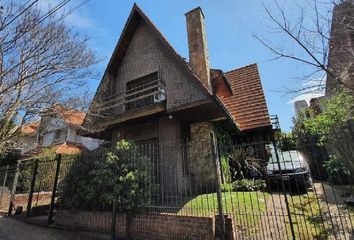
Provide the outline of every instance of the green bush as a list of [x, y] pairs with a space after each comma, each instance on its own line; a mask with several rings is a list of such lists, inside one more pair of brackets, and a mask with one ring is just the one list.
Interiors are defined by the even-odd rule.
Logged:
[[62, 183], [61, 182], [60, 201], [64, 207], [75, 210], [111, 210], [114, 200], [121, 211], [137, 210], [151, 201], [151, 194], [154, 189], [153, 180], [153, 173], [150, 160], [140, 154], [133, 143], [123, 140], [116, 144], [118, 145], [110, 152], [95, 152], [80, 156], [72, 166]]
[[325, 161], [324, 166], [326, 172], [328, 177], [328, 181], [333, 184], [343, 185], [344, 184], [348, 184], [349, 182], [349, 178], [350, 174], [349, 170], [345, 167], [344, 162], [339, 159], [338, 159], [333, 156], [331, 156], [329, 160]]
[[221, 191], [224, 192], [232, 192], [233, 190], [233, 184], [231, 183], [224, 183], [226, 184], [222, 184], [221, 187]]
[[263, 184], [262, 180], [248, 179], [240, 179], [242, 180], [237, 180], [233, 182], [233, 190], [236, 191], [256, 191], [261, 190], [262, 186], [263, 188]]
[[230, 171], [229, 160], [227, 156], [223, 156], [219, 159], [221, 159], [221, 168], [224, 180], [226, 183], [230, 183], [232, 182], [231, 173]]

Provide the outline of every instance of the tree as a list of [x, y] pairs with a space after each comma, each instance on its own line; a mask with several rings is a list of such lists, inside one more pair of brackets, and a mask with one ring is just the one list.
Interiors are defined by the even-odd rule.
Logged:
[[[326, 77], [336, 85], [354, 92], [354, 10], [354, 3], [349, 0], [327, 0], [323, 1], [315, 0], [306, 0], [302, 1], [303, 5], [298, 1], [285, 1], [282, 5], [279, 0], [275, 0], [276, 12], [272, 11], [269, 7], [264, 6], [267, 16], [271, 23], [271, 33], [276, 34], [281, 41], [280, 45], [272, 42], [257, 34], [252, 34], [256, 39], [275, 55], [276, 59], [287, 59], [301, 64], [302, 67], [309, 67], [311, 70], [302, 77], [306, 80], [311, 80], [318, 79], [315, 87], [323, 89], [325, 84], [324, 80]], [[314, 86], [310, 86], [303, 89], [290, 89], [291, 92], [307, 91], [314, 91]], [[295, 11], [289, 14], [288, 9]], [[285, 8], [291, 4], [295, 6]]]
[[65, 24], [63, 17], [55, 14], [42, 14], [41, 10], [34, 4], [27, 6], [23, 4], [19, 4], [14, 1], [10, 1], [1, 9], [0, 16], [0, 152], [15, 146], [22, 126], [31, 120], [36, 119], [47, 113], [53, 104], [60, 103], [65, 106], [67, 102], [74, 103], [73, 99], [81, 98], [80, 94], [86, 85], [86, 80], [95, 75], [92, 67], [97, 61], [95, 54], [88, 46], [88, 38], [79, 34]]
[[[302, 115], [295, 121], [295, 125], [293, 131], [298, 138], [300, 147], [309, 155], [315, 154], [315, 149], [320, 149], [323, 157], [325, 151], [332, 156], [332, 163], [342, 162], [351, 173], [354, 173], [354, 165], [352, 159], [354, 155], [354, 106], [354, 97], [349, 90], [345, 89], [345, 90], [338, 91], [336, 95], [333, 95], [322, 101], [322, 111], [320, 112], [314, 111], [310, 108], [306, 110], [309, 117]], [[317, 164], [318, 158], [308, 156], [312, 163]], [[312, 144], [310, 150], [305, 150], [309, 139]], [[325, 159], [321, 159], [320, 163], [325, 163]], [[316, 158], [316, 162], [312, 160]], [[332, 166], [331, 164], [327, 165], [328, 166]]]

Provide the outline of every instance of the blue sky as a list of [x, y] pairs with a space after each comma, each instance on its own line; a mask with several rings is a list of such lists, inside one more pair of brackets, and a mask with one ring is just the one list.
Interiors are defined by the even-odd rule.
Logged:
[[[287, 60], [271, 60], [275, 57], [250, 34], [255, 33], [265, 37], [274, 44], [285, 46], [290, 49], [294, 48], [293, 43], [279, 35], [270, 33], [270, 25], [262, 4], [266, 5], [271, 9], [275, 8], [273, 0], [219, 0], [140, 0], [135, 1], [125, 0], [91, 0], [88, 4], [76, 11], [66, 19], [67, 23], [83, 33], [91, 37], [90, 46], [95, 50], [102, 61], [97, 67], [101, 77], [120, 35], [134, 2], [140, 7], [166, 37], [179, 54], [188, 59], [188, 52], [185, 17], [184, 13], [198, 6], [202, 7], [205, 17], [210, 63], [213, 68], [218, 68], [226, 71], [256, 62], [259, 67], [262, 82], [270, 114], [275, 114], [279, 116], [282, 129], [286, 131], [290, 130], [294, 113], [292, 99], [298, 95], [286, 94], [286, 89], [296, 89], [307, 83], [299, 81], [298, 77], [308, 70], [306, 67]], [[296, 19], [297, 13], [294, 6], [285, 1], [290, 18]], [[90, 88], [94, 93], [101, 78], [90, 81]], [[72, 0], [72, 6], [78, 4], [82, 0]], [[48, 3], [43, 0], [41, 4]], [[52, 0], [55, 4], [58, 0]]]

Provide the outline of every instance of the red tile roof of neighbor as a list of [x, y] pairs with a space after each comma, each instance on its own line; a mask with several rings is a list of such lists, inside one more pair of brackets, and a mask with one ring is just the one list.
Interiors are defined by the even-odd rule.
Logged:
[[86, 147], [84, 145], [77, 143], [69, 142], [67, 141], [63, 143], [55, 146], [55, 152], [58, 154], [77, 154], [83, 152], [88, 151]]
[[36, 131], [38, 128], [40, 124], [40, 121], [35, 121], [33, 122], [32, 122], [25, 124], [21, 127], [21, 132], [25, 135], [29, 136], [33, 136], [36, 132]]
[[241, 131], [271, 126], [268, 110], [258, 70], [257, 64], [251, 64], [238, 69], [232, 70], [228, 72], [224, 73], [224, 75], [227, 79], [231, 87], [233, 94], [227, 97], [219, 95], [220, 99], [232, 116], [238, 125]]
[[62, 116], [66, 124], [81, 126], [85, 118], [86, 113], [79, 111], [62, 107], [60, 104], [57, 104], [53, 106], [53, 107], [58, 114]]
[[[60, 104], [54, 104], [53, 107], [55, 111], [55, 114], [57, 114], [63, 118], [66, 124], [77, 126], [81, 126], [85, 118], [86, 113], [79, 111], [62, 107]], [[25, 124], [21, 127], [21, 131], [24, 135], [29, 136], [33, 136], [36, 132], [39, 127], [41, 122], [39, 121], [34, 121], [29, 123]]]

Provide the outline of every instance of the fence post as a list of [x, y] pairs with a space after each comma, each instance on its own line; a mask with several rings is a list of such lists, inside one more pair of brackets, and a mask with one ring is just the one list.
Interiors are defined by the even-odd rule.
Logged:
[[56, 157], [57, 164], [56, 166], [56, 170], [53, 187], [52, 191], [50, 207], [48, 217], [48, 225], [50, 225], [53, 221], [52, 222], [53, 217], [53, 213], [54, 209], [55, 201], [57, 186], [59, 176], [61, 161], [61, 154], [58, 154]]
[[116, 235], [115, 231], [116, 221], [116, 200], [114, 200], [113, 203], [112, 216], [111, 231], [111, 239], [115, 239], [115, 235]]
[[18, 161], [16, 168], [16, 172], [14, 178], [13, 184], [12, 186], [10, 200], [8, 212], [8, 216], [10, 216], [12, 213], [13, 202], [15, 197], [17, 187], [17, 183], [19, 175], [20, 167], [20, 161]]
[[276, 139], [275, 141], [274, 135], [272, 141], [273, 141], [273, 145], [277, 162], [278, 167], [280, 175], [281, 184], [283, 192], [285, 202], [286, 206], [286, 209], [288, 214], [288, 218], [290, 226], [292, 237], [293, 240], [295, 240], [296, 239], [295, 234], [293, 223], [289, 206], [289, 203], [285, 188], [285, 185], [282, 177], [282, 173], [281, 166], [279, 158], [278, 151], [276, 144]]
[[220, 218], [221, 228], [221, 238], [219, 239], [224, 240], [225, 238], [225, 219], [223, 211], [222, 200], [221, 185], [220, 187], [221, 179], [220, 166], [218, 150], [215, 136], [213, 132], [211, 132], [210, 135], [211, 143], [213, 150], [213, 156], [214, 168], [214, 172], [216, 180], [217, 197], [218, 209], [218, 213]]
[[32, 200], [35, 186], [36, 179], [38, 167], [38, 159], [35, 160], [35, 162], [32, 177], [31, 182], [29, 195], [28, 200], [27, 206], [26, 217], [30, 217], [31, 215]]
[[0, 194], [0, 203], [1, 205], [3, 193], [6, 185], [7, 177], [9, 169], [9, 165], [7, 165], [6, 168], [5, 174], [2, 187]]

